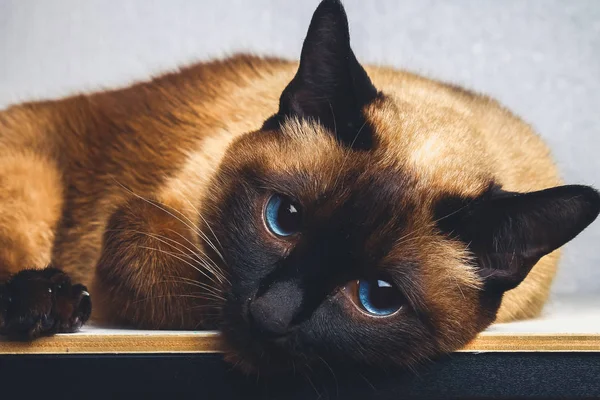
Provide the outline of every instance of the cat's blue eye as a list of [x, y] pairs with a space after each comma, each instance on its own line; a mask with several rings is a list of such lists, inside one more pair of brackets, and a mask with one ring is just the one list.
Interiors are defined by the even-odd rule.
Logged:
[[278, 194], [274, 194], [269, 199], [265, 208], [265, 222], [270, 231], [279, 236], [289, 236], [300, 231], [302, 223], [302, 215], [300, 206], [287, 197]]
[[386, 280], [378, 279], [373, 279], [369, 280], [365, 279], [358, 281], [358, 300], [362, 308], [370, 314], [378, 316], [386, 316], [394, 313], [402, 307], [403, 301], [402, 293], [392, 284]]

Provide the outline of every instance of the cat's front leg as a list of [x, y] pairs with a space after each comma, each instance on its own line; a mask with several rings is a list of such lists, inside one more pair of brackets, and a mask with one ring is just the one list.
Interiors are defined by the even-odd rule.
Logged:
[[167, 204], [144, 199], [133, 199], [113, 213], [107, 225], [102, 254], [98, 263], [92, 289], [97, 306], [94, 311], [94, 321], [100, 324], [123, 326], [145, 329], [193, 329], [213, 327], [222, 299], [223, 274], [206, 254], [206, 250], [196, 236], [198, 232], [191, 219], [177, 209]]
[[91, 313], [91, 299], [86, 287], [80, 284], [72, 284], [70, 277], [59, 269], [49, 267], [44, 269], [29, 269], [20, 271], [0, 286], [0, 334], [5, 335], [12, 339], [23, 340], [30, 340], [40, 336], [77, 331], [89, 318]]

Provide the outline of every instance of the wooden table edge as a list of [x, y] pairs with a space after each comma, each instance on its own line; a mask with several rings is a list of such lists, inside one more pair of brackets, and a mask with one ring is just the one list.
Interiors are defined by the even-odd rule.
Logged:
[[[221, 353], [224, 349], [223, 342], [218, 333], [210, 332], [187, 332], [163, 334], [159, 332], [148, 334], [89, 334], [83, 333], [68, 335], [60, 335], [38, 339], [32, 342], [16, 342], [0, 340], [0, 355], [15, 354], [103, 354], [168, 353]], [[600, 333], [583, 334], [575, 333], [500, 333], [484, 332], [458, 352], [600, 352]]]

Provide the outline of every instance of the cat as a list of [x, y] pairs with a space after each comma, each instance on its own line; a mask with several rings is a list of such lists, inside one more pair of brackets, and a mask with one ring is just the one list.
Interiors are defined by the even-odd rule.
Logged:
[[227, 349], [225, 357], [243, 371], [281, 371], [319, 359], [377, 365], [409, 366], [461, 348], [494, 321], [505, 322], [539, 315], [557, 268], [558, 249], [591, 224], [600, 211], [600, 194], [590, 186], [563, 185], [545, 143], [521, 120], [490, 97], [392, 68], [360, 65], [351, 48], [347, 17], [339, 0], [323, 0], [312, 17], [299, 62], [243, 54], [195, 65], [122, 89], [12, 106], [0, 113], [0, 280], [0, 331], [10, 338], [26, 340], [59, 332], [74, 332], [91, 318], [98, 325], [154, 329], [221, 329]]

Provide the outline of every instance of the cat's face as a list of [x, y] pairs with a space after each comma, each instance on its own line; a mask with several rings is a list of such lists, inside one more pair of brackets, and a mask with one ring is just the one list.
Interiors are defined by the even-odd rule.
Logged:
[[[491, 175], [474, 178], [469, 197], [426, 184], [398, 158], [393, 145], [384, 139], [383, 131], [403, 126], [395, 98], [377, 91], [349, 48], [346, 16], [338, 1], [324, 1], [317, 9], [304, 44], [299, 72], [282, 94], [279, 112], [267, 121], [261, 130], [242, 136], [230, 146], [218, 172], [205, 207], [205, 215], [219, 241], [230, 286], [226, 287], [220, 327], [230, 348], [229, 358], [246, 370], [281, 370], [322, 358], [378, 364], [409, 365], [462, 346], [493, 321], [503, 293], [519, 284], [538, 259], [569, 240], [594, 219], [598, 206], [598, 193], [577, 186], [517, 196], [500, 191]], [[576, 207], [569, 203], [570, 213], [551, 213], [576, 194], [583, 199]], [[566, 224], [555, 235], [539, 234], [557, 223]]]
[[222, 313], [222, 328], [236, 355], [250, 367], [288, 367], [314, 355], [330, 358], [347, 358], [374, 363], [411, 363], [462, 344], [491, 321], [494, 313], [479, 313], [479, 277], [464, 257], [464, 246], [450, 240], [438, 231], [434, 222], [430, 195], [421, 192], [409, 175], [386, 160], [385, 152], [353, 150], [338, 142], [327, 129], [317, 124], [295, 120], [284, 123], [278, 130], [257, 132], [232, 145], [221, 176], [219, 215], [213, 225], [223, 249], [231, 286], [226, 293], [227, 301]]

